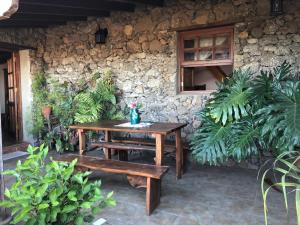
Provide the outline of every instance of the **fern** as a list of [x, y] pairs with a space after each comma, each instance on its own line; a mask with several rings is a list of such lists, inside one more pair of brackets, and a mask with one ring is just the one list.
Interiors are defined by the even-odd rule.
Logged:
[[107, 71], [102, 78], [99, 74], [96, 74], [93, 80], [95, 82], [91, 84], [92, 86], [86, 89], [81, 92], [74, 98], [75, 108], [75, 122], [82, 123], [93, 122], [97, 121], [101, 119], [120, 119], [124, 118], [123, 114], [118, 110], [117, 103], [117, 99], [115, 94], [116, 92], [116, 88], [112, 79], [111, 72]]

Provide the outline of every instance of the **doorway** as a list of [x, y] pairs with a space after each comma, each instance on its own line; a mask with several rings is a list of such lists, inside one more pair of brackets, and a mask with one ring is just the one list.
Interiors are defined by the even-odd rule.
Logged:
[[18, 52], [0, 51], [0, 92], [1, 112], [3, 143], [4, 147], [14, 145], [22, 141], [22, 116], [20, 84], [20, 57]]

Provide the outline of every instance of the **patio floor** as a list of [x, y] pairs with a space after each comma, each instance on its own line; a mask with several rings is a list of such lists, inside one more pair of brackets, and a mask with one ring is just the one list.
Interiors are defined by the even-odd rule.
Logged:
[[[101, 178], [103, 186], [103, 190], [106, 192], [113, 190], [117, 205], [115, 208], [108, 208], [103, 210], [98, 217], [106, 219], [108, 225], [217, 225], [264, 225], [263, 206], [260, 189], [260, 183], [257, 179], [257, 171], [239, 168], [219, 167], [201, 167], [191, 163], [188, 168], [187, 172], [181, 180], [176, 181], [175, 176], [174, 161], [168, 157], [165, 162], [172, 167], [167, 175], [163, 178], [161, 203], [151, 216], [146, 216], [145, 211], [145, 189], [135, 189], [130, 186], [124, 176], [99, 173], [94, 173], [90, 179], [96, 179]], [[269, 201], [269, 225], [292, 225], [296, 224], [295, 217], [295, 210], [292, 205], [290, 212], [290, 219], [286, 217], [281, 193], [271, 191]], [[142, 161], [152, 159], [148, 156], [141, 157], [131, 156], [131, 161]], [[14, 167], [16, 160], [5, 162], [6, 169]], [[92, 155], [98, 155], [102, 153], [96, 151]], [[6, 177], [7, 183], [11, 183], [11, 179]]]

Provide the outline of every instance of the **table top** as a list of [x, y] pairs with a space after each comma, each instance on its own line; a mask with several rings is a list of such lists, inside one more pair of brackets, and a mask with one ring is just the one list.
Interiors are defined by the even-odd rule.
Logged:
[[93, 131], [114, 131], [118, 132], [139, 133], [161, 134], [166, 135], [184, 127], [188, 125], [185, 123], [175, 123], [159, 122], [155, 122], [150, 126], [137, 128], [133, 127], [125, 127], [115, 126], [129, 121], [121, 120], [110, 120], [108, 121], [102, 121], [90, 123], [86, 123], [75, 125], [71, 125], [70, 128], [75, 129], [79, 129]]

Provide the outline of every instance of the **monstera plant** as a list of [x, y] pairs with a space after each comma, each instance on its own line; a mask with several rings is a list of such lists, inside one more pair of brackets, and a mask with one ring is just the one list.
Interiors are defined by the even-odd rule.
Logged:
[[[196, 132], [192, 141], [192, 147], [194, 158], [199, 162], [203, 164], [207, 163], [213, 165], [221, 164], [229, 159], [234, 159], [239, 162], [255, 155], [260, 159], [267, 152], [271, 153], [277, 158], [274, 163], [274, 166], [266, 171], [263, 175], [261, 185], [264, 204], [264, 208], [266, 225], [268, 224], [267, 196], [272, 187], [278, 189], [282, 190], [286, 208], [288, 213], [288, 193], [295, 193], [295, 199], [297, 215], [297, 223], [300, 224], [300, 211], [299, 170], [300, 122], [300, 80], [299, 75], [292, 72], [290, 64], [285, 63], [269, 72], [263, 72], [254, 79], [249, 70], [245, 71], [239, 70], [234, 72], [232, 76], [219, 85], [217, 90], [200, 114], [202, 125]], [[275, 180], [269, 187], [265, 187], [265, 181], [271, 173], [275, 177], [279, 177], [279, 180]]]
[[280, 153], [291, 151], [300, 146], [300, 82], [299, 75], [292, 72], [290, 64], [285, 63], [269, 72], [263, 72], [254, 79], [249, 69], [245, 71], [239, 70], [235, 71], [230, 78], [228, 78], [222, 83], [218, 85], [218, 89], [200, 113], [200, 118], [203, 124], [195, 133], [192, 140], [192, 149], [194, 158], [202, 164], [216, 165], [221, 164], [230, 158], [234, 159], [239, 162], [246, 159], [251, 156], [256, 155], [260, 158], [266, 152], [270, 152], [275, 156], [282, 154]]

